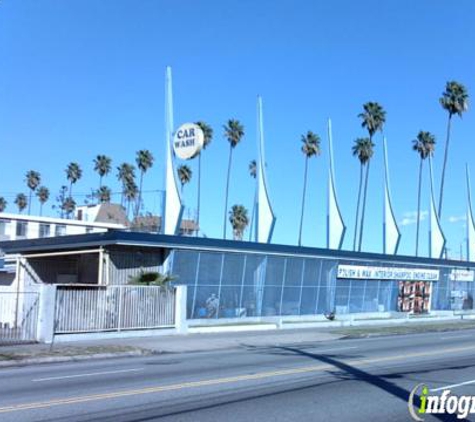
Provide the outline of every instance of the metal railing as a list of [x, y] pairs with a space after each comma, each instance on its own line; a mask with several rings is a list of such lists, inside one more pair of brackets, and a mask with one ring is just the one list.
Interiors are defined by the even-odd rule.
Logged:
[[79, 286], [58, 286], [56, 298], [55, 325], [54, 330], [56, 334], [107, 331], [116, 331], [173, 327], [175, 323], [175, 290], [170, 288], [164, 288], [156, 286]]
[[39, 293], [35, 292], [0, 292], [0, 345], [11, 344], [26, 342], [33, 342], [37, 341], [37, 331], [39, 300]]

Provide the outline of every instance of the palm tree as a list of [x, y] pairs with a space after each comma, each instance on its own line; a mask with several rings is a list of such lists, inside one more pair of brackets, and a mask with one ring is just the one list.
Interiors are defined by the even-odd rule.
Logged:
[[60, 217], [61, 218], [65, 217], [64, 216], [64, 203], [66, 199], [67, 195], [68, 188], [66, 185], [62, 185], [57, 196], [56, 195], [56, 200], [57, 204], [53, 205], [53, 209], [58, 209]]
[[[386, 112], [380, 104], [376, 102], [369, 102], [363, 105], [364, 111], [357, 116], [362, 119], [362, 127], [367, 129], [369, 136], [370, 143], [372, 144], [374, 134], [378, 131], [382, 131], [386, 118]], [[361, 218], [359, 237], [358, 251], [361, 251], [363, 234], [367, 192], [369, 174], [370, 162], [368, 159], [367, 163], [363, 196], [363, 200]]]
[[74, 199], [70, 196], [66, 198], [65, 198], [63, 203], [62, 205], [62, 209], [64, 213], [65, 213], [67, 218], [70, 218], [76, 207], [76, 203]]
[[[206, 123], [202, 121], [195, 122], [201, 129], [203, 131], [204, 137], [203, 149], [206, 149], [209, 144], [211, 143], [213, 135], [213, 129]], [[201, 191], [201, 150], [198, 156], [198, 182], [197, 205], [197, 209], [196, 224], [199, 229], [200, 213]]]
[[133, 182], [135, 183], [135, 168], [132, 164], [126, 163], [122, 163], [117, 169], [117, 178], [121, 183], [122, 187], [121, 194], [121, 205], [124, 206], [124, 202], [126, 189], [127, 184]]
[[69, 191], [69, 197], [72, 197], [72, 185], [76, 183], [82, 176], [82, 170], [80, 167], [78, 163], [72, 162], [70, 163], [69, 163], [65, 171], [67, 176], [67, 180], [70, 182]]
[[137, 217], [139, 212], [142, 198], [143, 177], [147, 170], [153, 166], [154, 158], [152, 154], [149, 150], [139, 150], [136, 154], [136, 163], [140, 171], [140, 178], [137, 205], [136, 203], [135, 217]]
[[17, 206], [20, 213], [27, 207], [28, 203], [28, 201], [26, 195], [22, 193], [18, 193], [14, 202]]
[[0, 212], [4, 212], [6, 208], [8, 203], [4, 197], [0, 197]]
[[244, 232], [248, 225], [249, 224], [248, 213], [247, 209], [242, 205], [233, 205], [229, 213], [229, 220], [233, 229], [233, 236], [234, 240], [242, 240]]
[[321, 151], [320, 146], [320, 137], [316, 134], [309, 130], [306, 135], [302, 135], [301, 140], [303, 144], [301, 149], [305, 157], [304, 181], [303, 188], [301, 214], [299, 233], [298, 242], [298, 246], [301, 246], [304, 212], [305, 200], [307, 184], [308, 162], [311, 157], [320, 155]]
[[419, 230], [420, 224], [420, 211], [421, 193], [422, 177], [423, 163], [426, 158], [433, 155], [435, 148], [435, 137], [429, 132], [419, 131], [417, 138], [413, 142], [413, 150], [419, 154], [420, 158], [419, 172], [418, 189], [417, 211], [416, 234], [416, 239], [415, 256], [418, 257]]
[[111, 189], [108, 187], [104, 185], [102, 185], [96, 192], [96, 196], [98, 199], [100, 203], [109, 203], [111, 199]]
[[32, 193], [37, 189], [41, 182], [41, 176], [39, 172], [32, 170], [31, 170], [26, 173], [25, 178], [27, 185], [30, 190], [29, 194], [28, 207], [28, 214], [30, 214], [31, 208], [32, 197]]
[[226, 125], [223, 125], [224, 135], [228, 141], [230, 145], [228, 165], [227, 177], [225, 197], [224, 220], [223, 229], [223, 239], [226, 239], [226, 233], [227, 219], [226, 219], [228, 204], [228, 200], [229, 186], [230, 176], [232, 161], [232, 156], [234, 148], [238, 145], [244, 135], [244, 127], [238, 120], [234, 119], [229, 119]]
[[249, 173], [251, 177], [255, 179], [257, 176], [257, 165], [256, 160], [251, 160], [248, 166]]
[[181, 185], [181, 191], [183, 194], [183, 189], [184, 185], [190, 182], [192, 177], [192, 171], [190, 167], [186, 165], [181, 165], [177, 168], [177, 172]]
[[355, 156], [359, 159], [360, 163], [360, 172], [356, 214], [355, 223], [355, 230], [354, 235], [353, 250], [356, 250], [356, 246], [358, 230], [359, 211], [360, 209], [362, 186], [363, 186], [364, 170], [366, 165], [372, 157], [373, 153], [373, 149], [375, 145], [371, 142], [369, 138], [357, 138], [354, 142], [352, 149], [353, 156]]
[[111, 158], [105, 155], [97, 155], [95, 159], [93, 160], [94, 164], [94, 170], [98, 173], [100, 178], [99, 183], [99, 191], [102, 186], [102, 181], [103, 177], [109, 174], [111, 170], [111, 165], [112, 161]]
[[139, 194], [139, 189], [136, 184], [134, 180], [129, 180], [131, 181], [127, 181], [125, 185], [124, 192], [125, 199], [127, 203], [127, 208], [126, 212], [128, 217], [130, 213], [131, 204], [136, 200]]
[[376, 102], [369, 102], [363, 105], [364, 111], [357, 116], [362, 119], [362, 127], [367, 129], [371, 142], [374, 135], [378, 131], [382, 131], [384, 125], [386, 120], [386, 112], [380, 104]]
[[[252, 208], [250, 224], [251, 224], [249, 235], [249, 241], [253, 240], [252, 239], [252, 235], [254, 223], [255, 210], [257, 199], [257, 189], [255, 189], [255, 196]], [[256, 160], [251, 160], [248, 166], [249, 174], [251, 178], [256, 179], [257, 175], [257, 164]]]
[[455, 81], [450, 81], [446, 83], [446, 87], [439, 101], [441, 105], [448, 113], [447, 133], [444, 154], [440, 191], [438, 213], [439, 218], [441, 218], [445, 177], [446, 166], [447, 162], [450, 138], [451, 124], [452, 115], [457, 114], [460, 118], [468, 108], [468, 101], [469, 97], [465, 86]]
[[42, 214], [43, 205], [49, 200], [50, 192], [48, 188], [44, 186], [40, 186], [37, 191], [36, 194], [40, 203], [40, 217]]

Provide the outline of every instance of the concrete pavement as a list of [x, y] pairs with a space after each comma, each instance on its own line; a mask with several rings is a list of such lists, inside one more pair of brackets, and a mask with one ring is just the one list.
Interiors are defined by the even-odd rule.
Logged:
[[287, 330], [271, 330], [256, 332], [214, 333], [204, 334], [170, 335], [163, 335], [152, 337], [121, 338], [68, 342], [59, 342], [52, 345], [36, 344], [4, 346], [0, 347], [0, 367], [49, 362], [99, 358], [107, 358], [123, 356], [134, 356], [175, 353], [203, 352], [203, 351], [240, 349], [248, 347], [271, 347], [315, 344], [347, 338], [354, 338], [395, 334], [404, 334], [414, 332], [463, 330], [475, 328], [475, 323], [471, 321], [459, 321], [455, 323], [442, 322], [429, 324], [425, 323], [407, 325], [399, 327], [382, 325], [378, 327], [353, 327], [334, 329], [326, 328], [307, 328]]

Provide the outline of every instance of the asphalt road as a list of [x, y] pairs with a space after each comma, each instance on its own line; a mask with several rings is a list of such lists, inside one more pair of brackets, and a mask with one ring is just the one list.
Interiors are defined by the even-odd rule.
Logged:
[[[248, 347], [226, 351], [172, 354], [148, 357], [100, 360], [0, 369], [0, 421], [108, 421], [113, 422], [162, 420], [171, 421], [410, 421], [407, 403], [410, 391], [420, 382], [433, 389], [449, 386], [453, 394], [475, 395], [475, 330], [362, 339], [330, 341], [316, 344], [289, 344], [270, 347]], [[426, 415], [424, 420], [455, 420], [455, 417], [433, 416]]]

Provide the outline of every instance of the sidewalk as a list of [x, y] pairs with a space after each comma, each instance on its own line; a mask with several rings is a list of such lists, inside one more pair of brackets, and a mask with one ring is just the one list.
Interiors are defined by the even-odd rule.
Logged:
[[51, 345], [41, 344], [30, 344], [6, 346], [0, 346], [0, 367], [22, 364], [61, 361], [85, 358], [98, 358], [147, 355], [169, 353], [177, 353], [198, 352], [246, 347], [262, 347], [283, 344], [294, 344], [312, 342], [320, 342], [339, 339], [344, 336], [324, 331], [318, 332], [313, 329], [302, 329], [300, 330], [270, 330], [263, 332], [253, 332], [171, 335], [163, 335], [151, 337], [128, 338], [66, 342], [62, 342]]
[[175, 335], [163, 335], [152, 337], [130, 338], [120, 338], [56, 343], [52, 346], [43, 344], [35, 344], [4, 346], [0, 346], [0, 367], [75, 360], [132, 356], [142, 356], [166, 353], [185, 353], [254, 347], [266, 347], [280, 345], [290, 345], [322, 342], [350, 338], [363, 338], [373, 336], [459, 330], [470, 329], [475, 329], [475, 321], [443, 322], [420, 323], [402, 326], [386, 325], [361, 327], [329, 328], [301, 328], [285, 330], [271, 330], [255, 332], [246, 332]]

